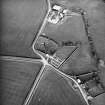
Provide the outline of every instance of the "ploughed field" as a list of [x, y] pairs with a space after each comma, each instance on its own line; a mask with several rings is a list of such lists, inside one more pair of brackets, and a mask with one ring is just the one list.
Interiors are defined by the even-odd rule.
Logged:
[[1, 77], [1, 86], [0, 88], [2, 96], [1, 100], [2, 104], [3, 105], [23, 105], [21, 104], [25, 102], [24, 101], [26, 97], [26, 96], [30, 90], [32, 85], [33, 85], [34, 80], [35, 81], [38, 74], [39, 73], [42, 66], [42, 63], [36, 60], [34, 63], [30, 62], [19, 61], [13, 60], [13, 59], [11, 60], [7, 58], [3, 58], [3, 60], [0, 60], [1, 68], [2, 69], [1, 74], [2, 74]]
[[[83, 2], [74, 2], [70, 0], [64, 3], [58, 0], [50, 1], [51, 0], [44, 1], [46, 0], [18, 0], [20, 1], [12, 0], [4, 0], [2, 3], [2, 20], [1, 43], [0, 56], [1, 74], [0, 78], [1, 82], [1, 88], [0, 86], [1, 94], [1, 101], [2, 105], [104, 105], [105, 103], [105, 69], [103, 65], [105, 53], [104, 43], [105, 35], [104, 24], [105, 22], [103, 13], [104, 9], [100, 7], [104, 6], [101, 1], [97, 6], [97, 1], [92, 2], [86, 1], [87, 5]], [[51, 7], [55, 4], [65, 5], [68, 9], [72, 10], [74, 14], [69, 14], [66, 19], [59, 12], [52, 9], [49, 14], [48, 10], [49, 4], [47, 3], [51, 3]], [[81, 14], [78, 8], [73, 7], [79, 6], [83, 9], [87, 10], [87, 14]], [[60, 22], [56, 23], [56, 19], [58, 19], [55, 14], [60, 14], [61, 18]], [[54, 15], [55, 20], [51, 18]], [[88, 17], [88, 23], [84, 25], [87, 21]], [[98, 12], [100, 14], [97, 16]], [[65, 15], [65, 13], [62, 14]]]

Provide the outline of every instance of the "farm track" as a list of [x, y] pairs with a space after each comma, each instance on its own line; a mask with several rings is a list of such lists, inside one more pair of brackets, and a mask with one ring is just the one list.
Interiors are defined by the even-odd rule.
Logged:
[[[71, 84], [72, 82], [76, 84], [76, 87], [77, 85], [80, 93], [81, 98], [80, 101], [84, 103], [81, 104], [84, 105], [89, 105], [87, 99], [86, 101], [86, 96], [84, 94], [82, 89], [79, 85], [75, 79], [75, 76], [69, 76], [63, 72], [49, 64], [43, 56], [44, 55], [39, 54], [38, 51], [37, 52], [34, 48], [34, 44], [35, 46], [36, 41], [40, 35], [44, 28], [46, 24], [46, 19], [47, 21], [46, 16], [47, 18], [49, 11], [52, 9], [50, 8], [49, 8], [47, 14], [46, 15], [42, 25], [38, 33], [37, 34], [36, 38], [33, 40], [31, 49], [32, 49], [34, 53], [40, 57], [42, 59], [37, 59], [25, 57], [8, 56], [1, 56], [0, 59], [1, 59], [0, 62], [14, 62], [14, 63], [16, 62], [30, 64], [31, 62], [32, 66], [34, 63], [36, 66], [37, 62], [40, 66], [41, 63], [41, 68], [36, 75], [38, 76], [35, 76], [34, 80], [32, 80], [30, 87], [27, 94], [26, 93], [26, 98], [24, 95], [24, 99], [20, 101], [24, 104], [22, 105], [32, 105], [36, 103], [37, 104], [39, 103], [35, 102], [35, 98], [36, 99], [40, 102], [40, 97], [36, 97], [35, 93], [36, 94], [40, 95], [38, 94], [40, 93], [38, 93], [41, 88], [44, 88], [45, 92], [46, 91], [48, 90], [43, 87], [49, 88], [47, 86], [44, 86], [44, 81], [46, 84], [46, 80], [43, 79], [45, 78], [49, 78], [50, 80], [51, 76], [50, 75], [53, 74], [54, 74], [54, 76], [59, 78], [60, 77], [70, 85], [67, 86], [71, 88], [72, 91], [72, 86]], [[95, 54], [95, 58], [97, 55], [95, 52], [95, 49], [92, 49], [94, 54]], [[50, 7], [51, 6], [49, 2], [48, 3], [48, 6]], [[49, 72], [49, 76], [45, 75]], [[93, 46], [94, 47], [93, 43], [89, 43]], [[52, 75], [52, 78], [54, 78], [53, 75]], [[85, 21], [84, 17], [83, 20]], [[87, 30], [86, 33], [88, 34]], [[64, 61], [65, 62], [68, 58]], [[50, 72], [51, 72], [53, 73], [50, 74]], [[52, 89], [53, 89], [53, 85], [52, 88], [50, 87]], [[56, 81], [58, 80], [56, 79], [55, 79]], [[70, 91], [69, 91], [69, 92], [73, 93]], [[85, 102], [83, 102], [84, 99]], [[64, 88], [62, 85], [61, 86]], [[53, 95], [52, 92], [51, 94]], [[65, 104], [60, 104], [63, 105]], [[47, 0], [48, 2], [49, 0]], [[85, 25], [87, 25], [86, 23]], [[70, 80], [71, 82], [69, 82]], [[55, 76], [56, 75], [58, 76]], [[66, 89], [66, 86], [65, 87]], [[56, 95], [57, 97], [57, 94]], [[59, 95], [58, 96], [59, 98]], [[82, 98], [82, 101], [81, 100]], [[23, 101], [24, 100], [26, 101]]]
[[40, 54], [39, 54], [37, 50], [35, 50], [34, 46], [37, 40], [44, 28], [46, 24], [48, 15], [51, 10], [50, 6], [51, 7], [50, 1], [48, 0], [47, 0], [49, 9], [48, 10], [48, 11], [43, 22], [42, 26], [39, 31], [36, 38], [33, 43], [32, 46], [33, 51], [38, 55], [40, 56], [44, 65], [41, 70], [38, 76], [31, 89], [31, 90], [28, 95], [24, 104], [25, 105], [33, 105], [33, 103], [31, 103], [31, 100], [33, 100], [33, 95], [35, 98], [34, 94], [36, 93], [37, 89], [37, 87], [40, 85], [37, 85], [41, 83], [39, 82], [43, 80], [44, 79], [40, 79], [44, 77], [42, 76], [46, 74], [44, 73], [48, 70], [44, 69], [48, 66], [49, 69], [50, 67], [53, 68], [54, 71], [58, 73], [58, 74], [64, 78], [66, 78], [65, 80], [67, 80], [67, 78], [70, 79], [71, 80], [78, 86], [79, 90], [83, 96], [83, 98], [82, 96], [83, 100], [84, 100], [87, 102], [83, 105], [87, 104], [88, 105], [88, 103], [84, 94], [81, 88], [75, 80], [76, 79], [74, 79], [71, 77], [60, 71], [48, 63], [44, 57]]

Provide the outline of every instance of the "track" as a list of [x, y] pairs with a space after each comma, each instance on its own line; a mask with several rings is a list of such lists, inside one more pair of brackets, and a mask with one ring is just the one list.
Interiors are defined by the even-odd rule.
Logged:
[[[49, 14], [50, 10], [51, 12], [51, 7], [53, 3], [51, 4], [50, 0], [47, 0], [48, 6], [49, 8], [44, 20], [42, 25], [38, 33], [36, 38], [33, 43], [32, 46], [33, 51], [41, 57], [41, 61], [42, 61], [44, 65], [41, 70], [38, 76], [36, 81], [34, 83], [31, 89], [31, 90], [28, 95], [25, 101], [24, 105], [30, 105], [32, 99], [36, 91], [36, 89], [41, 80], [42, 76], [43, 77], [45, 70], [46, 72], [45, 68], [48, 66], [52, 68], [54, 68], [52, 69], [56, 71], [54, 72], [56, 72], [64, 78], [67, 79], [71, 80], [73, 83], [74, 81], [74, 83], [80, 92], [87, 105], [89, 105], [88, 102], [88, 98], [92, 98], [91, 97], [87, 97], [87, 96], [88, 95], [84, 94], [84, 90], [82, 88], [78, 83], [75, 78], [76, 77], [69, 76], [59, 70], [55, 67], [48, 63], [48, 57], [47, 60], [44, 56], [43, 58], [43, 55], [38, 52], [34, 47], [38, 38], [39, 38], [40, 34], [42, 33], [47, 22], [47, 18]], [[79, 15], [77, 13], [75, 14], [75, 12], [73, 15]], [[73, 87], [72, 85], [73, 90], [75, 90]], [[70, 56], [69, 54], [68, 58]], [[65, 59], [64, 63], [66, 61]], [[67, 57], [66, 59], [68, 59]]]

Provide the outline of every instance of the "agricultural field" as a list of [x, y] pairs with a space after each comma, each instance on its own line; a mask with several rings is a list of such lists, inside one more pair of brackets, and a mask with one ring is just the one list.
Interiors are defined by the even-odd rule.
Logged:
[[0, 41], [1, 45], [0, 50], [0, 59], [1, 73], [0, 77], [1, 85], [0, 89], [1, 99], [1, 105], [105, 105], [105, 57], [105, 1], [103, 0], [48, 0], [2, 0], [1, 3], [1, 36]]

